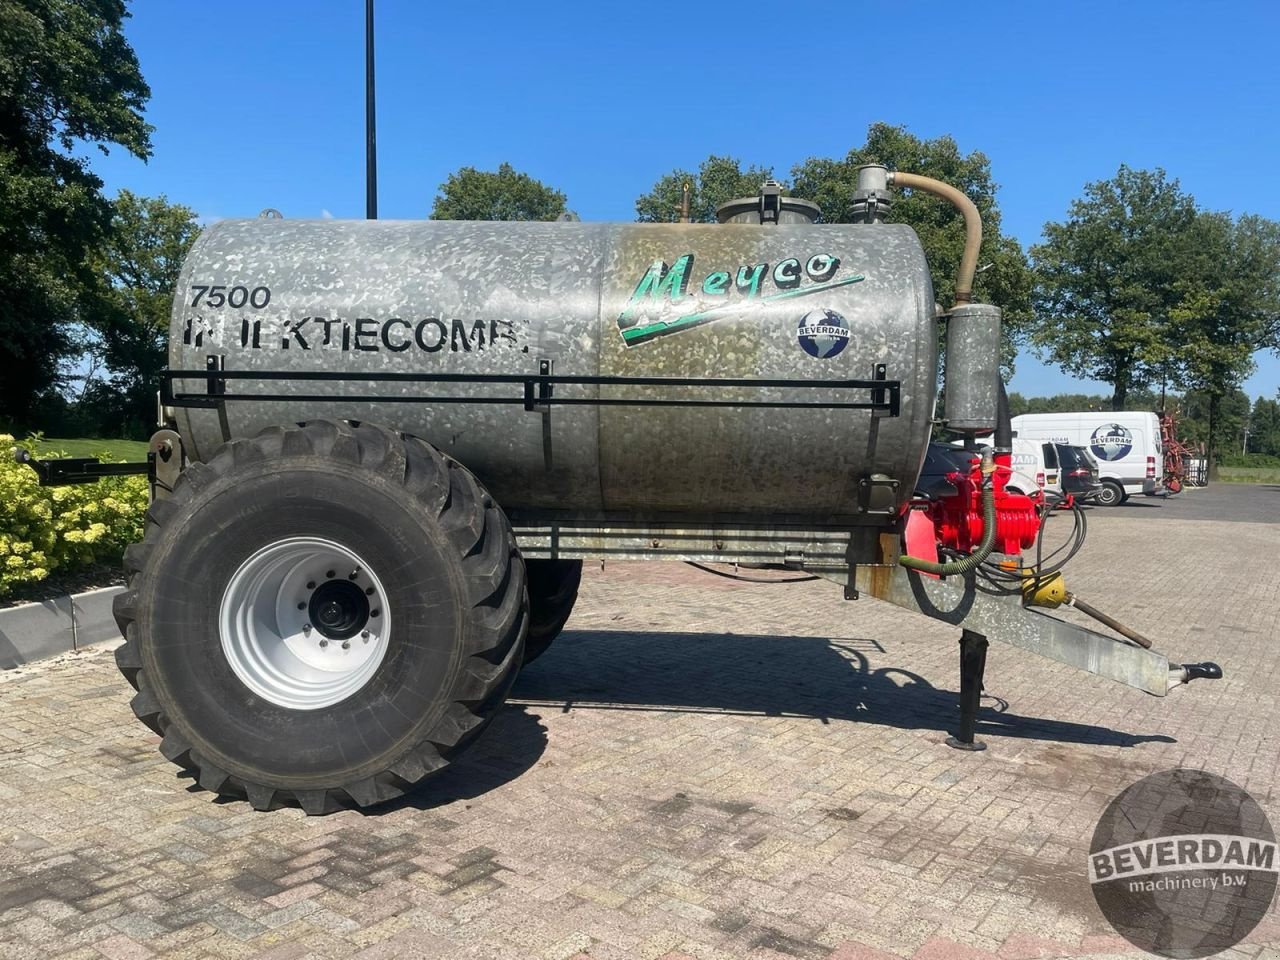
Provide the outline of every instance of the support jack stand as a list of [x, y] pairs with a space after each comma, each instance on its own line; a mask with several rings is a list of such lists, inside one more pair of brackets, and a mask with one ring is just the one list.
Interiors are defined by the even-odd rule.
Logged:
[[960, 727], [957, 735], [948, 737], [945, 742], [948, 746], [964, 751], [981, 751], [986, 749], [986, 743], [974, 739], [978, 711], [981, 699], [988, 642], [986, 636], [965, 629], [960, 639], [961, 682], [960, 697]]

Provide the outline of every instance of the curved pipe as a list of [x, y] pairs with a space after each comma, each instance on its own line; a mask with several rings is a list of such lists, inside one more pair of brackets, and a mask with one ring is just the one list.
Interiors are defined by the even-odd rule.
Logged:
[[907, 555], [899, 556], [899, 564], [907, 568], [940, 576], [963, 575], [973, 570], [990, 555], [995, 545], [997, 518], [991, 475], [987, 474], [984, 480], [982, 492], [983, 520], [983, 538], [970, 554], [959, 560], [946, 562], [935, 562]]
[[982, 240], [982, 226], [980, 214], [976, 206], [968, 196], [955, 187], [933, 178], [907, 173], [890, 171], [887, 176], [887, 182], [902, 188], [918, 189], [947, 200], [963, 214], [966, 233], [965, 245], [955, 284], [954, 306], [972, 302], [972, 287]]

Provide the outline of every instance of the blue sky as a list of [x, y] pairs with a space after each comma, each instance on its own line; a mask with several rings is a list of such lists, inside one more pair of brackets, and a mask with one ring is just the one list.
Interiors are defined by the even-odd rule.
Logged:
[[[808, 156], [843, 156], [876, 120], [904, 125], [922, 137], [952, 134], [964, 150], [981, 150], [991, 158], [1006, 230], [1031, 245], [1046, 221], [1061, 219], [1086, 182], [1113, 176], [1119, 165], [1164, 168], [1206, 207], [1280, 219], [1280, 185], [1266, 179], [1280, 150], [1280, 70], [1276, 66], [1280, 5], [1274, 2], [938, 3], [719, 4], [451, 3], [377, 0], [380, 216], [424, 218], [440, 183], [460, 165], [494, 168], [503, 160], [567, 192], [570, 204], [585, 220], [633, 220], [635, 198], [673, 167], [692, 167], [713, 151], [785, 172]], [[166, 195], [210, 218], [253, 215], [271, 206], [291, 217], [363, 217], [363, 1], [359, 0], [221, 0], [217, 3], [134, 0], [127, 32], [154, 93], [146, 115], [155, 128], [153, 157], [146, 165], [118, 151], [93, 161], [109, 188]], [[1108, 388], [1072, 379], [1024, 354], [1011, 387], [1031, 395]], [[1251, 395], [1275, 396], [1280, 387], [1280, 358], [1260, 354], [1258, 371], [1244, 386]]]

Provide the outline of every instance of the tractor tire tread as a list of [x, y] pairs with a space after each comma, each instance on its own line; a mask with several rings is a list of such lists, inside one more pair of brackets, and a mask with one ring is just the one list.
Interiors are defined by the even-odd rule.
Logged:
[[[136, 717], [162, 738], [161, 751], [167, 758], [192, 772], [203, 789], [245, 799], [259, 811], [293, 803], [312, 816], [350, 807], [364, 807], [394, 799], [443, 767], [482, 731], [506, 697], [522, 661], [527, 620], [524, 571], [511, 528], [500, 508], [467, 469], [419, 438], [369, 423], [337, 420], [316, 420], [285, 427], [271, 427], [254, 437], [225, 442], [206, 463], [192, 465], [180, 475], [169, 499], [154, 502], [147, 511], [144, 540], [125, 551], [128, 588], [114, 603], [114, 614], [126, 642], [116, 650], [117, 667], [137, 692], [131, 703]], [[200, 491], [249, 465], [278, 458], [321, 457], [352, 465], [401, 485], [439, 525], [460, 556], [467, 593], [470, 643], [444, 715], [419, 743], [411, 744], [377, 776], [322, 789], [292, 788], [240, 781], [205, 758], [171, 724], [147, 684], [139, 647], [138, 599], [163, 528], [181, 514]]]

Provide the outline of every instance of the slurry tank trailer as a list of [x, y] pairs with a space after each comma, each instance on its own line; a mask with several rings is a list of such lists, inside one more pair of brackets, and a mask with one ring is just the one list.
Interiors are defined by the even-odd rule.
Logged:
[[[1216, 664], [1171, 664], [1140, 635], [1098, 614], [1120, 637], [1091, 631], [1033, 609], [1074, 602], [1053, 563], [1032, 558], [1050, 509], [1038, 491], [1011, 486], [1009, 421], [999, 374], [1000, 309], [970, 301], [981, 230], [977, 209], [960, 191], [934, 180], [872, 165], [860, 169], [853, 224], [817, 224], [819, 209], [766, 183], [759, 196], [725, 204], [718, 224], [645, 224], [230, 220], [205, 228], [185, 261], [175, 295], [158, 430], [146, 465], [26, 459], [47, 483], [83, 482], [127, 471], [149, 472], [153, 492], [143, 541], [125, 552], [128, 586], [114, 610], [126, 642], [115, 653], [139, 719], [162, 737], [161, 752], [211, 791], [245, 798], [258, 810], [296, 801], [308, 814], [395, 798], [457, 758], [500, 708], [522, 664], [546, 650], [571, 613], [584, 560], [676, 560], [784, 567], [843, 583], [847, 599], [866, 594], [948, 622], [961, 630], [961, 714], [952, 746], [972, 749], [988, 638], [1010, 643], [1159, 696], [1194, 678], [1222, 676]], [[963, 211], [968, 238], [946, 325], [945, 427], [966, 444], [927, 492], [920, 477], [935, 419], [938, 314], [924, 252], [912, 228], [884, 222], [894, 186], [942, 195]]]

